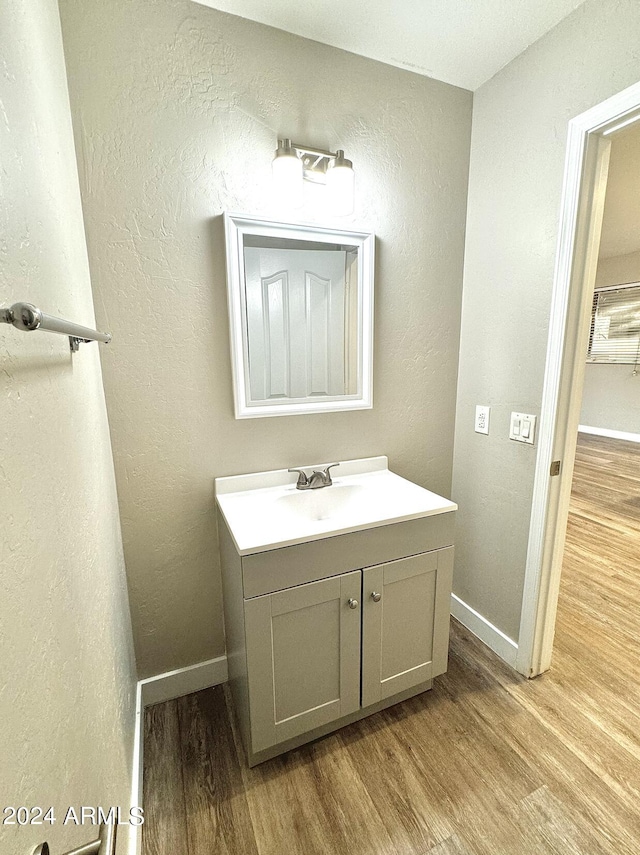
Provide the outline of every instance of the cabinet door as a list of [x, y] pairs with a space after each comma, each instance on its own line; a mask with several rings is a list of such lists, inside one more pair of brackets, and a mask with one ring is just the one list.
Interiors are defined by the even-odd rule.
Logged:
[[245, 624], [250, 703], [252, 750], [256, 752], [321, 726], [360, 708], [361, 594], [361, 571], [346, 574], [245, 601]]
[[426, 681], [446, 670], [447, 663], [452, 565], [452, 548], [447, 548], [368, 568], [363, 571], [363, 629], [362, 706], [366, 707]]

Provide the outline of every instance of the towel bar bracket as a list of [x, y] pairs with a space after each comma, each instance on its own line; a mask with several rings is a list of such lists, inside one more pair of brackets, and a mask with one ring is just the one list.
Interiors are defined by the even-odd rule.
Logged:
[[69, 340], [70, 348], [71, 352], [77, 352], [81, 343], [88, 343], [92, 340], [89, 339], [81, 338], [74, 336], [69, 336]]
[[[100, 827], [99, 836], [96, 840], [65, 853], [65, 855], [115, 855], [117, 825], [103, 823]], [[48, 843], [44, 842], [36, 847], [33, 851], [32, 855], [50, 855], [50, 849]]]

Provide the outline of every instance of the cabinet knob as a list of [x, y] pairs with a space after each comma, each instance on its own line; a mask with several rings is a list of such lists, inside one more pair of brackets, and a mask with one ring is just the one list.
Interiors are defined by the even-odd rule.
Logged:
[[359, 604], [357, 600], [358, 599], [351, 598], [347, 601], [350, 609], [355, 609], [357, 608]]
[[371, 593], [371, 599], [376, 603], [380, 601], [381, 599], [381, 593], [375, 591]]

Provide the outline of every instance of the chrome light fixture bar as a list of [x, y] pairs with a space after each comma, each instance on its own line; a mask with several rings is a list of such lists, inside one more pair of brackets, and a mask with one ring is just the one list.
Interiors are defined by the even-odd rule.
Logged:
[[319, 184], [326, 184], [326, 178], [330, 165], [339, 157], [344, 156], [344, 152], [340, 151], [335, 153], [319, 149], [308, 147], [295, 143], [291, 143], [291, 149], [302, 162], [304, 179]]
[[273, 162], [273, 170], [274, 182], [285, 203], [292, 207], [301, 207], [303, 180], [316, 184], [326, 185], [328, 189], [328, 205], [332, 212], [342, 216], [352, 213], [354, 204], [355, 178], [352, 162], [345, 158], [343, 149], [333, 152], [293, 142], [289, 138], [279, 139]]

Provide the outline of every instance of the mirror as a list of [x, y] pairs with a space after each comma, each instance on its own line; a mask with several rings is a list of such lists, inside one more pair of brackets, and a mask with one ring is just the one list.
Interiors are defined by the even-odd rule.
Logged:
[[374, 234], [265, 221], [241, 215], [225, 214], [228, 300], [236, 419], [372, 408], [372, 391]]

